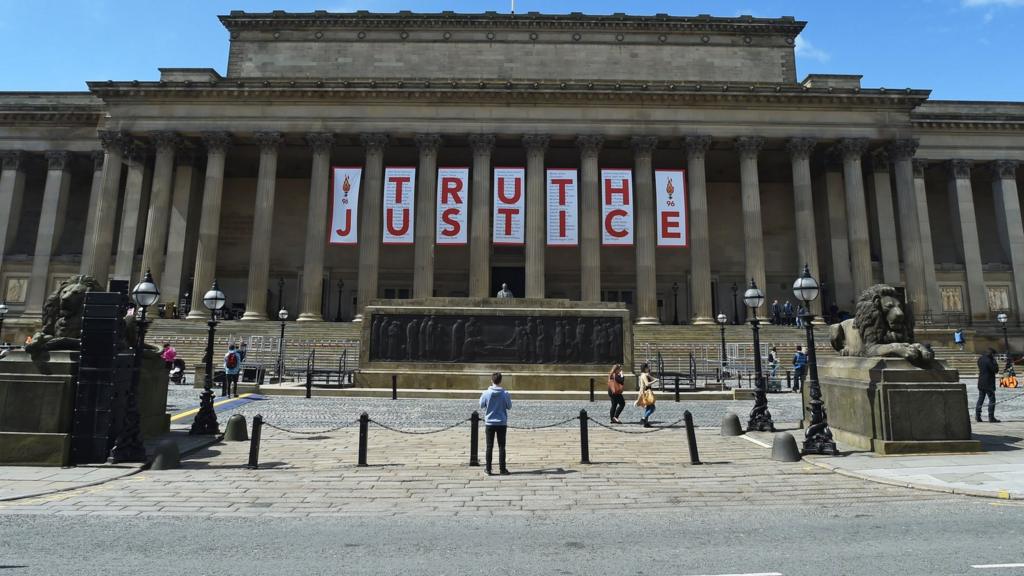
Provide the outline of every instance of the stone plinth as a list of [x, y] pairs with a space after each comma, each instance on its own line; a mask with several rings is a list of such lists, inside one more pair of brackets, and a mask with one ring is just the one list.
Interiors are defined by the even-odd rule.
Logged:
[[[819, 377], [830, 426], [837, 441], [882, 454], [897, 454], [980, 451], [980, 443], [972, 439], [965, 384], [959, 383], [959, 373], [937, 360], [924, 367], [916, 367], [904, 359], [887, 358], [836, 357], [819, 359]], [[805, 406], [810, 403], [805, 386]]]
[[436, 298], [406, 300], [377, 300], [366, 308], [357, 385], [371, 387], [391, 387], [391, 375], [398, 375], [401, 388], [460, 389], [479, 389], [486, 386], [492, 372], [502, 371], [507, 385], [522, 390], [587, 390], [593, 377], [596, 390], [603, 391], [611, 364], [632, 367], [632, 335], [629, 312], [623, 305], [615, 303], [594, 303], [547, 299]]

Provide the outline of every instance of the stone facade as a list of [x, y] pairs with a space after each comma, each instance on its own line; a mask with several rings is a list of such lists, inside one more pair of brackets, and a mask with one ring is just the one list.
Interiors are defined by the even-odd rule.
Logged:
[[[860, 288], [882, 281], [904, 288], [919, 321], [952, 316], [957, 323], [989, 324], [998, 309], [1009, 309], [1018, 323], [1024, 298], [1024, 232], [1018, 183], [1024, 158], [1024, 103], [932, 101], [927, 90], [861, 87], [859, 76], [817, 75], [796, 81], [794, 39], [805, 24], [792, 18], [461, 14], [232, 13], [220, 18], [232, 37], [226, 77], [211, 69], [161, 69], [160, 81], [89, 81], [87, 93], [0, 93], [0, 282], [12, 316], [29, 318], [55, 282], [80, 271], [104, 279], [136, 280], [150, 266], [168, 304], [206, 291], [214, 278], [248, 319], [275, 317], [278, 300], [299, 320], [352, 319], [374, 298], [491, 296], [503, 280], [528, 297], [624, 301], [641, 322], [707, 322], [721, 310], [732, 316], [732, 288], [755, 277], [770, 301], [791, 299], [790, 285], [805, 262], [824, 284], [823, 304], [850, 310]], [[688, 170], [689, 248], [655, 248], [641, 226], [633, 248], [600, 246], [597, 170], [632, 167], [638, 193], [649, 187], [653, 169]], [[380, 245], [380, 200], [385, 166], [420, 166], [419, 186], [433, 187], [436, 166], [470, 166], [469, 245], [436, 247], [422, 224], [432, 221], [433, 204], [417, 201], [415, 246]], [[543, 218], [536, 218], [537, 171], [547, 167], [579, 168], [579, 248], [544, 247]], [[492, 166], [527, 167], [526, 246], [491, 246], [489, 204]], [[360, 246], [326, 246], [325, 195], [331, 165], [364, 167]], [[652, 222], [653, 202], [638, 201], [635, 223]]]

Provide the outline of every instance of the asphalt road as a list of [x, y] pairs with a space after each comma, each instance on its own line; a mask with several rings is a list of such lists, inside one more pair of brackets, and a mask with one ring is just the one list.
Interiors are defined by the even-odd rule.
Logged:
[[1024, 567], [972, 568], [976, 565], [1024, 563], [1019, 527], [1024, 525], [1024, 504], [952, 497], [938, 502], [868, 504], [844, 503], [813, 507], [725, 507], [702, 509], [685, 506], [653, 513], [627, 510], [536, 517], [500, 516], [456, 520], [445, 516], [359, 517], [342, 520], [297, 519], [125, 518], [38, 516], [0, 516], [0, 572], [5, 576], [72, 574], [77, 576], [129, 574], [152, 575], [290, 574], [543, 575], [709, 575], [734, 574], [819, 575], [823, 574], [886, 575], [1024, 574]]

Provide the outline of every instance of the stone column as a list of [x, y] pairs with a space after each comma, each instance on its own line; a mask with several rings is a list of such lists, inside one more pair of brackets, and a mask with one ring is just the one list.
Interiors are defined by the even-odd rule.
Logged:
[[43, 305], [47, 296], [50, 260], [60, 236], [63, 227], [70, 180], [72, 157], [68, 151], [48, 151], [46, 155], [48, 167], [36, 239], [32, 269], [25, 309], [23, 317], [34, 318], [41, 317]]
[[[183, 271], [186, 265], [185, 255], [190, 253], [185, 246], [189, 243], [190, 213], [195, 211], [192, 203], [194, 189], [198, 189], [199, 169], [196, 165], [194, 150], [183, 146], [176, 151], [175, 159], [177, 163], [173, 179], [173, 189], [169, 212], [165, 262], [160, 284], [161, 298], [165, 303], [177, 304], [181, 296], [183, 281]], [[190, 230], [195, 231], [196, 223], [193, 219]], [[185, 287], [186, 292], [191, 287]]]
[[142, 147], [140, 143], [131, 143], [126, 153], [128, 164], [128, 171], [126, 180], [120, 232], [118, 238], [118, 245], [114, 271], [114, 279], [134, 281], [133, 272], [137, 241], [140, 233], [139, 227], [146, 225], [142, 218], [145, 189], [148, 178], [148, 154]]
[[216, 275], [216, 271], [225, 162], [227, 150], [231, 142], [230, 134], [223, 132], [211, 132], [203, 135], [207, 151], [207, 162], [204, 183], [201, 214], [192, 289], [192, 305], [187, 319], [206, 320], [211, 314], [202, 303], [202, 297], [211, 287]]
[[764, 137], [739, 137], [734, 141], [739, 154], [741, 177], [741, 195], [743, 218], [745, 269], [745, 282], [754, 279], [760, 289], [766, 290], [764, 264], [764, 253], [758, 169], [758, 154], [764, 143]]
[[847, 225], [850, 253], [850, 261], [852, 276], [853, 296], [856, 300], [863, 291], [874, 284], [872, 274], [867, 209], [861, 162], [861, 157], [867, 149], [869, 140], [860, 138], [842, 139], [837, 146], [842, 154]]
[[443, 141], [439, 134], [419, 134], [414, 138], [419, 151], [419, 164], [417, 172], [416, 207], [414, 258], [414, 273], [413, 292], [414, 298], [428, 298], [433, 296], [434, 288], [434, 266], [436, 221], [437, 155]]
[[331, 152], [335, 141], [332, 133], [311, 133], [306, 135], [306, 140], [312, 150], [312, 162], [309, 199], [307, 214], [305, 247], [302, 288], [302, 309], [297, 321], [322, 321], [323, 278], [325, 247], [327, 240], [327, 216], [329, 204], [330, 170]]
[[579, 192], [580, 218], [579, 224], [581, 279], [581, 301], [597, 302], [601, 300], [601, 237], [599, 171], [599, 155], [603, 142], [603, 137], [599, 135], [582, 135], [577, 138], [577, 145], [581, 151], [581, 163]]
[[156, 149], [156, 155], [150, 201], [147, 220], [141, 267], [141, 273], [150, 270], [158, 286], [162, 286], [162, 279], [170, 211], [170, 205], [174, 173], [174, 157], [180, 138], [174, 132], [157, 132], [150, 135]]
[[1022, 222], [1021, 210], [1016, 179], [1016, 173], [1019, 163], [1015, 160], [1001, 160], [992, 163], [993, 180], [992, 184], [999, 232], [1003, 244], [1011, 261], [1015, 296], [1015, 311], [1018, 324], [1024, 320], [1024, 222]]
[[693, 315], [691, 322], [695, 325], [707, 325], [716, 323], [714, 319], [716, 312], [712, 310], [709, 232], [705, 166], [706, 154], [711, 142], [711, 136], [698, 135], [685, 137], [685, 145], [687, 152], [687, 175], [689, 198], [689, 222], [691, 270], [691, 306]]
[[[817, 142], [812, 138], [793, 138], [787, 142], [786, 147], [791, 157], [791, 165], [794, 200], [795, 224], [797, 244], [798, 266], [807, 265], [815, 277], [820, 279], [822, 275], [818, 260], [814, 207], [810, 162], [810, 155]], [[821, 314], [822, 298], [811, 301], [809, 312], [817, 317]]]
[[283, 139], [279, 132], [261, 132], [256, 134], [260, 155], [256, 192], [254, 222], [252, 235], [247, 289], [246, 309], [241, 320], [266, 320], [267, 294], [275, 199], [278, 147]]
[[928, 307], [921, 253], [921, 241], [912, 160], [918, 145], [917, 140], [911, 139], [891, 141], [888, 149], [895, 173], [896, 190], [898, 210], [901, 218], [900, 223], [901, 248], [905, 274], [905, 282], [907, 298], [915, 315], [923, 314]]
[[955, 233], [959, 241], [955, 243], [964, 262], [967, 282], [969, 306], [972, 321], [984, 321], [988, 319], [988, 304], [983, 272], [971, 181], [970, 162], [960, 159], [956, 159], [949, 162], [949, 190]]
[[94, 199], [96, 214], [91, 236], [86, 238], [86, 242], [89, 246], [88, 259], [84, 250], [80, 272], [93, 276], [104, 290], [107, 286], [113, 243], [113, 238], [120, 187], [120, 180], [123, 158], [123, 149], [126, 139], [124, 133], [112, 131], [99, 131], [98, 135], [105, 154], [101, 190], [98, 198]]
[[825, 156], [825, 179], [829, 226], [829, 242], [833, 274], [831, 292], [836, 305], [849, 311], [853, 309], [855, 297], [851, 274], [848, 229], [844, 184], [838, 149], [832, 148]]
[[366, 150], [365, 173], [363, 177], [361, 222], [359, 228], [359, 264], [358, 275], [357, 312], [352, 321], [362, 322], [363, 311], [370, 301], [377, 298], [378, 292], [379, 259], [382, 230], [383, 164], [384, 153], [389, 137], [383, 133], [361, 134], [361, 141]]
[[545, 152], [548, 145], [549, 136], [540, 134], [524, 135], [523, 144], [527, 152], [526, 189], [525, 280], [526, 298], [545, 298], [546, 205]]
[[640, 136], [631, 138], [630, 144], [634, 152], [635, 205], [637, 212], [635, 229], [636, 245], [637, 324], [659, 324], [657, 307], [655, 201], [654, 194], [652, 156], [657, 144], [657, 137]]
[[937, 283], [935, 262], [927, 200], [926, 185], [924, 174], [926, 162], [915, 158], [913, 162], [914, 184], [921, 243], [921, 258], [924, 274], [924, 279], [928, 308], [933, 313], [941, 313], [942, 309], [940, 291]]
[[0, 172], [0, 272], [3, 268], [5, 252], [12, 246], [21, 217], [21, 207], [25, 184], [24, 164], [24, 154], [19, 151], [0, 152], [0, 159], [2, 159], [2, 172]]
[[489, 134], [475, 134], [469, 136], [469, 142], [473, 152], [470, 236], [470, 252], [469, 293], [471, 297], [482, 298], [495, 295], [490, 294], [490, 271], [491, 232], [490, 225], [491, 193], [491, 155], [495, 140], [494, 136]]
[[[102, 150], [92, 151], [91, 156], [93, 163], [93, 173], [89, 195], [85, 229], [82, 245], [82, 252], [80, 265], [85, 262], [93, 260], [94, 246], [91, 241], [94, 231], [97, 211], [96, 208], [98, 204], [102, 189], [103, 181], [104, 152]], [[85, 273], [81, 269], [79, 273]]]
[[895, 216], [894, 215], [888, 154], [885, 149], [877, 149], [872, 154], [872, 169], [876, 209], [878, 218], [879, 240], [882, 264], [882, 281], [886, 284], [896, 286], [901, 284], [901, 277]]

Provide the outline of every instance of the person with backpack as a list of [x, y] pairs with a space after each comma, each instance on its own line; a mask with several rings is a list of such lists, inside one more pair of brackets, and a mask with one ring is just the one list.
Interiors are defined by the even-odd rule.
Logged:
[[479, 405], [485, 412], [486, 462], [485, 473], [489, 476], [493, 475], [492, 464], [493, 450], [495, 437], [497, 437], [499, 452], [499, 474], [504, 475], [510, 474], [506, 466], [506, 437], [508, 421], [508, 412], [512, 405], [510, 394], [501, 386], [502, 378], [501, 372], [493, 372], [490, 386], [482, 394], [479, 401]]
[[802, 384], [806, 374], [808, 359], [801, 345], [797, 345], [793, 359], [794, 377], [792, 385], [793, 391], [798, 392], [801, 390]]
[[221, 396], [230, 396], [233, 389], [236, 396], [237, 394], [237, 386], [239, 375], [241, 370], [242, 358], [234, 343], [232, 343], [224, 357], [224, 369], [225, 373], [224, 386]]
[[625, 406], [625, 400], [623, 395], [624, 387], [624, 377], [622, 373], [622, 365], [616, 364], [612, 368], [608, 378], [608, 394], [611, 400], [610, 417], [611, 424], [622, 424], [619, 418]]

